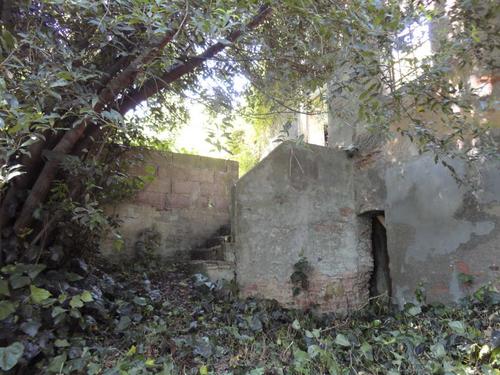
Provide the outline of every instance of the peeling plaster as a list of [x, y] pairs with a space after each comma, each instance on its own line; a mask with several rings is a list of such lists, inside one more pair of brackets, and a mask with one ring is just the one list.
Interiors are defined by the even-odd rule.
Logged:
[[[420, 240], [409, 243], [405, 256], [405, 262], [428, 260], [431, 256], [449, 254], [457, 250], [459, 246], [470, 241], [472, 234], [482, 236], [491, 233], [495, 227], [495, 223], [491, 221], [482, 221], [474, 222], [455, 217], [463, 205], [466, 190], [458, 185], [451, 173], [441, 165], [437, 164], [429, 157], [424, 157], [415, 162], [410, 162], [404, 168], [395, 168], [387, 170], [386, 177], [390, 192], [387, 198], [387, 209], [390, 213], [391, 224], [407, 224], [415, 229], [415, 238]], [[464, 174], [462, 165], [454, 163], [459, 174]]]
[[[465, 183], [460, 185], [448, 168], [434, 162], [431, 156], [421, 156], [411, 161], [388, 169], [385, 174], [387, 190], [386, 205], [385, 209], [391, 274], [393, 285], [393, 295], [397, 303], [402, 306], [413, 298], [412, 292], [421, 282], [426, 283], [428, 301], [450, 302], [459, 300], [466, 292], [460, 282], [460, 272], [474, 275], [474, 283], [470, 290], [495, 279], [495, 271], [490, 266], [499, 255], [499, 213], [500, 171], [496, 163], [480, 163], [472, 165], [456, 160], [447, 160]], [[458, 263], [466, 264], [467, 271], [460, 271], [448, 265]]]

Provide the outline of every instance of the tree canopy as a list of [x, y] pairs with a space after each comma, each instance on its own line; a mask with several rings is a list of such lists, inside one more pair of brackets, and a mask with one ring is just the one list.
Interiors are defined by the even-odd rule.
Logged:
[[[484, 115], [494, 108], [496, 98], [483, 88], [498, 79], [500, 4], [492, 0], [406, 0], [280, 0], [0, 0], [0, 267], [0, 323], [2, 327], [0, 369], [9, 371], [22, 361], [28, 369], [40, 360], [41, 346], [48, 356], [62, 349], [64, 354], [54, 357], [49, 368], [54, 373], [62, 372], [69, 354], [70, 320], [88, 333], [96, 332], [98, 324], [79, 310], [94, 302], [88, 290], [97, 284], [74, 287], [85, 267], [71, 258], [96, 249], [103, 228], [111, 230], [119, 240], [116, 222], [102, 211], [105, 204], [132, 195], [149, 177], [130, 177], [119, 155], [131, 146], [156, 146], [144, 128], [171, 129], [187, 120], [186, 100], [196, 100], [221, 117], [221, 133], [230, 136], [231, 119], [237, 114], [251, 118], [256, 131], [261, 133], [280, 116], [325, 113], [331, 104], [354, 99], [356, 112], [336, 108], [335, 117], [346, 117], [388, 137], [395, 134], [409, 137], [423, 151], [432, 151], [438, 156], [455, 152], [468, 159], [491, 157], [499, 152], [491, 137], [492, 126]], [[108, 312], [122, 309], [124, 301], [105, 302], [107, 309], [96, 303], [90, 307], [106, 322]], [[242, 150], [243, 134], [237, 131], [227, 147], [254, 162], [255, 156]], [[124, 298], [145, 316], [151, 313], [145, 299], [130, 298], [129, 293]], [[44, 263], [57, 270], [65, 260], [79, 271], [47, 275]], [[117, 333], [126, 330], [131, 319], [124, 313], [117, 325]], [[16, 341], [10, 331], [26, 334], [25, 346]], [[47, 286], [73, 288], [71, 297]], [[304, 369], [312, 366], [306, 352], [300, 351]], [[434, 346], [438, 359], [444, 356], [442, 346]], [[469, 146], [456, 151], [457, 139]], [[15, 317], [16, 310], [26, 320], [22, 324]], [[64, 339], [55, 339], [53, 324]], [[249, 83], [241, 92], [237, 80]], [[244, 96], [246, 105], [242, 107], [236, 96]], [[326, 351], [316, 348], [311, 359]], [[344, 336], [339, 346], [351, 346]], [[415, 36], [425, 29], [429, 34], [421, 38]], [[482, 355], [474, 352], [479, 364]], [[354, 360], [364, 363], [364, 356]]]
[[[477, 98], [467, 79], [474, 70], [488, 75], [495, 67], [498, 50], [498, 5], [493, 2], [457, 1], [447, 8], [442, 2], [409, 1], [291, 1], [264, 3], [257, 1], [53, 1], [2, 1], [2, 79], [0, 83], [3, 98], [0, 116], [2, 128], [2, 224], [15, 218], [15, 228], [18, 233], [30, 226], [34, 212], [46, 199], [64, 155], [95, 155], [101, 144], [115, 142], [117, 136], [129, 142], [141, 134], [138, 122], [124, 121], [124, 114], [144, 102], [163, 126], [173, 126], [183, 115], [183, 97], [193, 97], [219, 111], [232, 111], [235, 77], [244, 76], [251, 84], [248, 92], [262, 97], [271, 112], [313, 112], [317, 110], [313, 98], [326, 102], [333, 96], [340, 96], [361, 83], [359, 119], [382, 129], [402, 116], [410, 118], [412, 126], [404, 132], [427, 149], [441, 151], [457, 137], [477, 136], [484, 129], [469, 115]], [[447, 31], [433, 34], [433, 55], [420, 58], [407, 53], [419, 47], [405, 32], [421, 22]], [[440, 112], [449, 131], [440, 137], [418, 114], [427, 111]], [[14, 202], [14, 195], [30, 189], [22, 207]], [[404, 75], [394, 73], [403, 62], [406, 66]], [[451, 71], [450, 64], [462, 70], [460, 74]], [[404, 55], [396, 58], [394, 51]]]

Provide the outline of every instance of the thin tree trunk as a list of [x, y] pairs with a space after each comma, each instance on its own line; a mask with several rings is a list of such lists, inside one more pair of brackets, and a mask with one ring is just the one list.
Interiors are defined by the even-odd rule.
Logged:
[[[101, 92], [99, 96], [99, 101], [95, 104], [93, 109], [97, 113], [101, 113], [107, 105], [111, 103], [119, 92], [127, 87], [132, 83], [139, 72], [141, 64], [145, 64], [151, 61], [171, 40], [175, 33], [171, 32], [159, 41], [158, 46], [160, 50], [151, 49], [145, 54], [137, 58], [126, 68], [108, 83], [108, 84]], [[15, 233], [19, 233], [31, 223], [32, 219], [32, 214], [39, 204], [44, 201], [50, 189], [51, 184], [55, 177], [57, 172], [60, 161], [58, 157], [57, 160], [53, 159], [47, 161], [31, 190], [14, 225]], [[82, 136], [89, 122], [89, 119], [85, 119], [75, 127], [66, 131], [62, 138], [52, 151], [58, 155], [65, 155], [70, 153], [73, 149], [76, 143]]]
[[[0, 230], [8, 224], [14, 217], [18, 207], [19, 194], [31, 188], [43, 166], [43, 162], [42, 151], [51, 149], [56, 145], [63, 135], [59, 132], [53, 133], [50, 131], [45, 131], [43, 135], [45, 139], [40, 139], [29, 147], [29, 155], [24, 155], [21, 160], [23, 167], [23, 174], [14, 178], [9, 185], [7, 192], [0, 200], [1, 204], [0, 209]], [[132, 55], [127, 55], [116, 60], [103, 74], [100, 81], [95, 84], [94, 86], [99, 96], [106, 86], [120, 71], [128, 66], [134, 59]], [[58, 127], [64, 127], [59, 124]]]
[[21, 163], [23, 167], [24, 174], [16, 177], [10, 182], [8, 190], [4, 197], [2, 197], [0, 209], [0, 230], [12, 220], [15, 216], [19, 202], [19, 194], [31, 187], [35, 180], [38, 173], [43, 166], [42, 153], [44, 149], [50, 148], [55, 146], [61, 137], [56, 134], [51, 133], [51, 131], [45, 131], [43, 135], [45, 139], [42, 139], [32, 144], [28, 149], [30, 155], [23, 155], [21, 159]]
[[[155, 94], [172, 82], [186, 74], [191, 72], [205, 61], [224, 49], [228, 44], [219, 42], [210, 47], [201, 54], [190, 59], [187, 63], [173, 67], [163, 74], [161, 80], [149, 80], [120, 106], [119, 112], [123, 114], [144, 100]], [[142, 66], [153, 60], [170, 41], [175, 34], [169, 33], [152, 49], [136, 59], [107, 85], [100, 94], [98, 103], [93, 107], [96, 113], [102, 112], [106, 106], [116, 99], [117, 94], [129, 87], [134, 81]], [[60, 160], [52, 159], [47, 161], [36, 181], [14, 225], [16, 233], [21, 233], [31, 224], [33, 212], [45, 199], [52, 183], [57, 173]], [[70, 153], [84, 133], [89, 123], [86, 118], [77, 126], [67, 131], [53, 150], [55, 155], [66, 155]], [[270, 13], [272, 9], [268, 6], [263, 6], [255, 17], [247, 24], [245, 29], [236, 30], [230, 33], [227, 40], [234, 43], [246, 30], [250, 30], [258, 26]]]

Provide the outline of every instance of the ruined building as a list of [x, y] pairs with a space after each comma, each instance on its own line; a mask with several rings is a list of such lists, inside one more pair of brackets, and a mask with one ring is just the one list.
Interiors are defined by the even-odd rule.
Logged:
[[[435, 161], [432, 153], [420, 154], [416, 146], [406, 137], [385, 138], [367, 130], [366, 124], [357, 123], [361, 86], [356, 90], [331, 97], [328, 124], [328, 145], [317, 139], [323, 129], [314, 128], [313, 145], [288, 141], [275, 148], [259, 164], [238, 180], [238, 166], [235, 162], [178, 154], [149, 152], [144, 165], [152, 167], [154, 178], [133, 201], [121, 203], [109, 210], [121, 216], [126, 255], [143, 246], [150, 231], [159, 232], [158, 252], [166, 258], [189, 261], [194, 269], [204, 272], [213, 279], [235, 279], [243, 297], [254, 296], [274, 299], [288, 307], [316, 307], [321, 311], [344, 311], [359, 308], [367, 304], [372, 296], [387, 295], [395, 305], [415, 300], [415, 289], [423, 288], [429, 301], [452, 302], [490, 281], [500, 287], [500, 164], [498, 159], [478, 159], [470, 164], [459, 158]], [[498, 76], [475, 73], [471, 78], [471, 84], [481, 81], [485, 89], [483, 100], [497, 98], [500, 87]], [[475, 111], [476, 120], [494, 124], [490, 134], [498, 138], [499, 111]], [[307, 134], [313, 123], [302, 122], [298, 129]], [[349, 67], [332, 81], [339, 81], [354, 68]], [[111, 244], [102, 247], [114, 256]], [[403, 124], [391, 124], [390, 128], [406, 128]]]
[[[158, 250], [165, 258], [190, 261], [193, 268], [206, 273], [213, 279], [235, 279], [243, 297], [253, 296], [275, 299], [287, 307], [316, 307], [321, 311], [344, 311], [358, 308], [368, 303], [370, 297], [386, 293], [394, 303], [401, 305], [415, 298], [415, 289], [422, 287], [430, 301], [455, 301], [487, 282], [500, 283], [500, 172], [498, 160], [480, 160], [470, 165], [460, 160], [448, 160], [456, 175], [446, 166], [435, 162], [432, 155], [419, 155], [412, 143], [402, 138], [381, 142], [366, 142], [367, 135], [359, 134], [345, 141], [359, 146], [353, 150], [332, 142], [328, 147], [290, 142], [282, 143], [254, 168], [238, 180], [237, 162], [178, 154], [149, 152], [143, 165], [153, 171], [154, 177], [133, 201], [121, 203], [110, 210], [120, 216], [126, 245], [125, 254], [133, 253], [152, 229], [160, 234]], [[103, 247], [115, 257], [117, 252], [109, 245]], [[335, 134], [335, 122], [330, 127], [330, 134]]]

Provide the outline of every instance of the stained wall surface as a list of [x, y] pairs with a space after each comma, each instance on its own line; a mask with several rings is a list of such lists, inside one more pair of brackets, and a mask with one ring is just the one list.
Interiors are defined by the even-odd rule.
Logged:
[[[290, 141], [280, 145], [257, 166], [240, 179], [235, 188], [232, 228], [235, 241], [236, 275], [242, 297], [257, 296], [276, 300], [285, 306], [305, 308], [315, 306], [321, 311], [344, 311], [358, 307], [367, 302], [369, 291], [368, 284], [373, 261], [370, 252], [370, 221], [355, 215], [352, 172], [353, 164], [344, 152], [307, 144], [299, 146]], [[309, 287], [294, 297], [291, 276], [295, 271], [294, 266], [302, 257], [306, 258], [312, 268], [306, 273]]]
[[489, 282], [500, 284], [500, 169], [497, 161], [479, 162], [468, 166], [462, 162], [449, 161], [457, 175], [453, 175], [449, 169], [441, 164], [436, 164], [431, 156], [421, 156], [411, 161], [388, 169], [385, 176], [387, 193], [386, 210], [386, 221], [393, 295], [396, 302], [400, 305], [414, 300], [414, 290], [422, 284], [429, 301], [449, 302], [458, 300], [478, 287]]
[[214, 234], [223, 226], [228, 226], [230, 221], [231, 190], [238, 178], [238, 163], [226, 160], [183, 154], [154, 151], [143, 151], [144, 161], [130, 172], [138, 176], [146, 176], [152, 174], [152, 180], [134, 198], [108, 208], [108, 214], [117, 215], [122, 222], [119, 230], [125, 242], [125, 250], [118, 252], [113, 250], [112, 239], [108, 238], [103, 244], [103, 252], [113, 257], [128, 256], [133, 254], [139, 241], [144, 241], [143, 233], [148, 230], [153, 230], [161, 235], [158, 253], [165, 258], [186, 258], [191, 249], [200, 245]]

